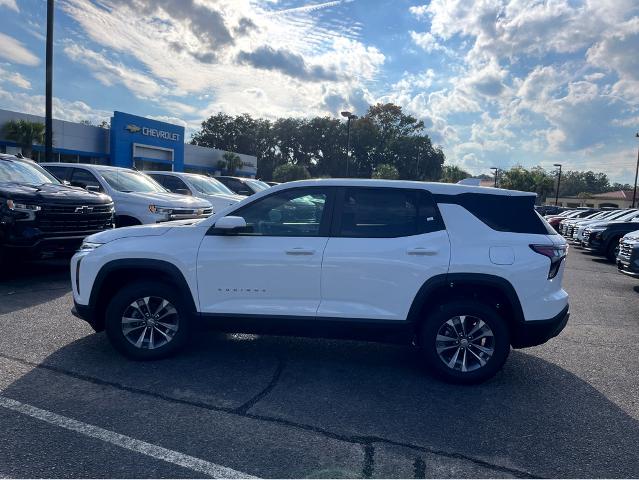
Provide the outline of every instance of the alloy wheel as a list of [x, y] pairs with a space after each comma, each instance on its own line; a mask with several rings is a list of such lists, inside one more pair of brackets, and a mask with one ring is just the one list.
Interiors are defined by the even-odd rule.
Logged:
[[149, 296], [134, 300], [125, 310], [121, 319], [122, 333], [129, 343], [140, 349], [157, 349], [172, 341], [179, 328], [179, 316], [175, 307], [167, 300], [161, 297]]
[[437, 353], [441, 361], [451, 369], [462, 372], [470, 372], [483, 367], [492, 357], [495, 351], [495, 340], [493, 332], [489, 325], [480, 318], [469, 315], [459, 315], [449, 319], [441, 325], [437, 333], [435, 344]]

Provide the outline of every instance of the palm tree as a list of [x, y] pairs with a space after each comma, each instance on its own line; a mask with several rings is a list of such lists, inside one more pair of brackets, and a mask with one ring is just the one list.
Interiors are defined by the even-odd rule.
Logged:
[[244, 164], [241, 159], [241, 158], [238, 154], [231, 152], [226, 152], [223, 156], [224, 161], [226, 169], [229, 175], [234, 175], [238, 169], [243, 168]]
[[6, 139], [17, 143], [21, 147], [23, 155], [28, 158], [31, 158], [32, 154], [32, 147], [34, 143], [42, 144], [44, 142], [45, 124], [23, 120], [13, 120], [6, 123], [4, 127]]

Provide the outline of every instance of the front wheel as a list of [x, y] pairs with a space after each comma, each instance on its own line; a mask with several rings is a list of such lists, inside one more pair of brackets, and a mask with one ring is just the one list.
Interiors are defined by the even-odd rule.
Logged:
[[175, 353], [187, 343], [190, 333], [190, 322], [185, 303], [175, 289], [166, 284], [154, 282], [139, 282], [124, 287], [114, 295], [106, 310], [105, 325], [106, 334], [114, 347], [126, 357], [137, 360], [152, 360], [166, 357]]
[[506, 323], [491, 307], [475, 301], [460, 301], [444, 304], [426, 318], [420, 333], [420, 346], [427, 365], [436, 375], [446, 381], [465, 384], [480, 383], [494, 376], [502, 367], [510, 353], [510, 339]]
[[606, 254], [607, 259], [612, 262], [616, 262], [616, 258], [619, 252], [620, 246], [620, 239], [616, 238], [618, 239], [615, 239], [611, 240], [610, 244], [608, 247]]

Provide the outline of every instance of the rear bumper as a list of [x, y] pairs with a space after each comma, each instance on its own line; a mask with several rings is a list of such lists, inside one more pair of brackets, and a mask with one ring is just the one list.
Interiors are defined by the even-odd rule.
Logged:
[[546, 320], [526, 321], [522, 322], [516, 327], [512, 333], [511, 342], [513, 348], [524, 348], [539, 345], [544, 343], [550, 339], [556, 337], [566, 326], [570, 315], [569, 308], [567, 304], [562, 311], [554, 317]]

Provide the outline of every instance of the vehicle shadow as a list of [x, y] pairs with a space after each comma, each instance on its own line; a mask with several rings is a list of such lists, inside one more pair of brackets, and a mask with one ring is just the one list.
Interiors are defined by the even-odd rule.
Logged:
[[55, 259], [27, 262], [28, 261], [12, 263], [5, 267], [0, 268], [0, 315], [27, 308], [44, 303], [62, 296], [71, 291], [69, 275], [69, 258], [57, 258]]
[[[21, 399], [43, 392], [42, 370], [82, 380], [75, 383], [73, 395], [77, 398], [91, 397], [90, 391], [96, 384], [182, 404], [189, 403], [199, 407], [286, 425], [315, 432], [328, 432], [360, 442], [363, 437], [373, 445], [392, 444], [419, 453], [422, 449], [460, 456], [541, 476], [560, 477], [635, 477], [639, 475], [639, 423], [587, 382], [567, 370], [525, 351], [514, 351], [503, 371], [485, 384], [470, 387], [445, 384], [433, 378], [418, 366], [418, 354], [414, 349], [369, 343], [221, 334], [205, 331], [188, 350], [172, 359], [145, 363], [128, 361], [112, 351], [103, 334], [92, 334], [65, 346], [49, 356], [33, 369], [4, 389], [4, 396]], [[145, 416], [135, 410], [144, 407], [133, 404], [113, 407], [134, 421]]]

